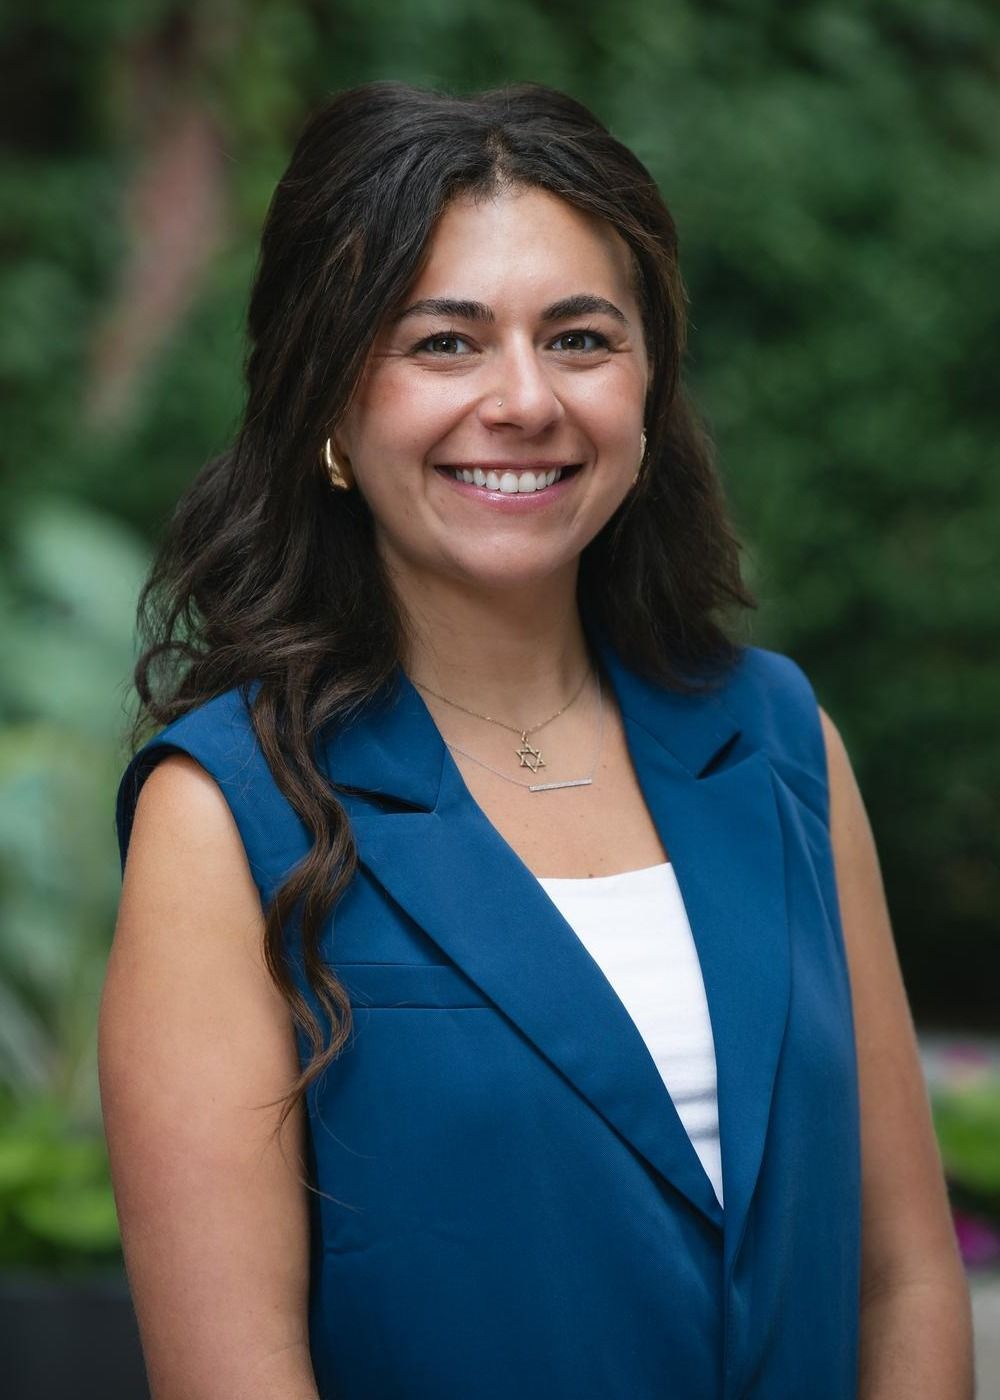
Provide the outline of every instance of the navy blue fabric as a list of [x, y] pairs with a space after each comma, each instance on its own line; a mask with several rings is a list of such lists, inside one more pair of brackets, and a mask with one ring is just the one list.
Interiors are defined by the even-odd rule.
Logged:
[[[420, 695], [401, 671], [394, 692], [324, 743], [320, 757], [331, 780], [344, 787], [361, 866], [324, 931], [324, 955], [350, 990], [356, 1025], [350, 1043], [308, 1095], [309, 1162], [314, 1175], [310, 1323], [313, 1362], [323, 1400], [663, 1400], [848, 1400], [856, 1395], [860, 1238], [858, 1093], [851, 1005], [829, 834], [826, 759], [814, 692], [790, 658], [752, 646], [713, 696], [681, 697], [635, 675], [600, 634], [592, 637], [620, 707], [633, 766], [680, 885], [700, 958], [716, 1048], [725, 1211], [720, 1206], [646, 1046], [608, 981], [540, 885], [473, 800]], [[135, 755], [120, 784], [117, 819], [123, 866], [136, 799], [148, 771], [166, 752], [187, 752], [214, 777], [231, 806], [264, 907], [309, 845], [304, 827], [278, 789], [251, 728], [244, 697], [233, 689], [172, 723]]]

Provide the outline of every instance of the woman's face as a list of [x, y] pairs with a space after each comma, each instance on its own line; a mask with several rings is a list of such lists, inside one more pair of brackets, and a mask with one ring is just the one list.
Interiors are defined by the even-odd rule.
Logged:
[[[395, 318], [382, 329], [357, 392], [333, 439], [374, 515], [379, 549], [399, 586], [451, 580], [467, 588], [500, 592], [575, 575], [579, 555], [624, 500], [640, 463], [643, 414], [649, 369], [626, 245], [614, 231], [545, 191], [521, 188], [478, 203], [464, 197], [446, 207], [430, 243], [428, 259]], [[556, 471], [562, 479], [537, 489]], [[472, 481], [455, 479], [456, 471], [474, 476]]]

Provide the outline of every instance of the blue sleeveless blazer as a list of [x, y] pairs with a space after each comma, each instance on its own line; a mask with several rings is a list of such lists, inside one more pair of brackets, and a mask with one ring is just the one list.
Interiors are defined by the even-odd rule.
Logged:
[[[825, 750], [814, 693], [790, 658], [751, 646], [714, 694], [684, 698], [636, 675], [599, 633], [591, 636], [621, 710], [631, 758], [652, 818], [674, 865], [700, 958], [716, 1048], [724, 1212], [642, 1039], [606, 978], [535, 878], [476, 805], [417, 691], [400, 671], [393, 693], [322, 744], [320, 758], [331, 780], [343, 786], [361, 865], [324, 931], [324, 955], [352, 994], [354, 1035], [307, 1097], [312, 1239], [309, 1321], [313, 1364], [323, 1400], [803, 1400], [848, 1400], [856, 1395], [861, 1215], [857, 1077], [850, 992], [830, 845]], [[264, 907], [309, 846], [304, 827], [274, 783], [236, 688], [191, 711], [151, 739], [129, 763], [119, 789], [117, 819], [123, 867], [137, 795], [150, 768], [167, 752], [187, 752], [215, 778], [233, 812]]]

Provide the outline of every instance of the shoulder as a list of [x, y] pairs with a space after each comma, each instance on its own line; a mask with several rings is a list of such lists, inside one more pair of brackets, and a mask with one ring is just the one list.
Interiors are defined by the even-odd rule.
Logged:
[[221, 893], [230, 901], [238, 887], [253, 890], [246, 853], [235, 817], [216, 780], [195, 760], [182, 751], [167, 750], [145, 779], [131, 810], [121, 849], [124, 886], [146, 890], [172, 889], [171, 905], [182, 908], [192, 898], [201, 906]]
[[775, 761], [810, 773], [826, 782], [826, 750], [823, 715], [812, 681], [800, 664], [787, 654], [757, 646], [744, 646], [717, 697], [741, 728], [745, 743], [764, 750]]
[[222, 760], [249, 756], [258, 746], [251, 717], [251, 706], [259, 687], [259, 681], [246, 686], [234, 686], [192, 707], [155, 734], [144, 744], [135, 757], [167, 746]]
[[737, 658], [719, 694], [728, 705], [739, 708], [744, 719], [756, 714], [763, 723], [774, 723], [779, 715], [797, 707], [810, 710], [816, 706], [815, 692], [811, 681], [804, 670], [790, 655], [762, 647], [748, 645], [740, 648]]
[[824, 744], [828, 779], [831, 834], [835, 856], [841, 869], [855, 869], [861, 866], [867, 867], [870, 875], [874, 873], [877, 862], [874, 840], [863, 798], [844, 739], [828, 713], [820, 707], [819, 716]]
[[255, 688], [234, 687], [194, 707], [149, 738], [128, 762], [120, 780], [116, 800], [116, 822], [123, 871], [141, 799], [145, 825], [148, 831], [150, 809], [154, 807], [158, 836], [201, 822], [208, 826], [199, 832], [203, 836], [213, 832], [221, 838], [245, 826], [245, 813], [268, 796], [273, 783], [254, 730], [249, 707]]
[[842, 801], [857, 800], [857, 788], [846, 746], [839, 730], [828, 712], [821, 704], [812, 681], [800, 665], [789, 655], [758, 647], [747, 647], [745, 651], [740, 682], [742, 699], [748, 706], [747, 716], [758, 737], [774, 746], [778, 744], [813, 762], [820, 758], [832, 796], [835, 787]]
[[871, 866], [873, 852], [871, 833], [862, 797], [845, 742], [834, 720], [819, 702], [813, 683], [800, 665], [789, 655], [759, 647], [746, 647], [722, 699], [738, 718], [744, 733], [767, 752], [777, 768], [801, 794], [808, 796], [807, 778], [812, 778], [814, 795], [821, 798], [830, 829], [834, 854], [841, 867]]

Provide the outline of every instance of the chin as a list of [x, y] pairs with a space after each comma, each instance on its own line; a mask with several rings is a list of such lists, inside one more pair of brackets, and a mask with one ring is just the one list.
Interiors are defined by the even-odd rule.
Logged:
[[[461, 569], [451, 576], [459, 580], [469, 589], [498, 594], [514, 594], [530, 589], [542, 590], [551, 589], [554, 577], [571, 569], [575, 579], [577, 560], [563, 561], [555, 562], [547, 561], [522, 562], [505, 567], [495, 561], [489, 567]], [[539, 590], [537, 601], [540, 606], [545, 602], [545, 594]]]

